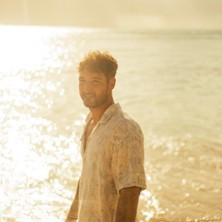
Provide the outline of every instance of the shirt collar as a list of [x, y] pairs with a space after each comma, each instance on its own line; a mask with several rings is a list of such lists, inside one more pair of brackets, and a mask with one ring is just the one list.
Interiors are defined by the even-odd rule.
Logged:
[[[121, 111], [121, 107], [119, 103], [115, 103], [117, 104], [113, 104], [106, 109], [98, 123], [106, 123], [118, 110]], [[89, 113], [86, 119], [86, 123], [88, 123], [92, 117], [92, 115], [93, 114]]]

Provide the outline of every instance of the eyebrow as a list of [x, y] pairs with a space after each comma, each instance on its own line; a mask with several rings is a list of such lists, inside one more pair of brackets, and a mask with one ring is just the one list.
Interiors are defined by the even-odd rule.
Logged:
[[[93, 80], [101, 80], [101, 78], [99, 77], [92, 77]], [[84, 80], [84, 78], [83, 77], [79, 77], [79, 80]]]
[[96, 80], [100, 80], [102, 79], [98, 77], [94, 77], [91, 79]]

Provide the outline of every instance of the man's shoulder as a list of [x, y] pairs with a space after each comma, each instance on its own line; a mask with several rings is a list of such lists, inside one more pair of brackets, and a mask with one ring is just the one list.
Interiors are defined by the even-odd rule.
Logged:
[[113, 133], [122, 137], [124, 137], [130, 134], [144, 135], [143, 134], [141, 128], [137, 121], [130, 115], [126, 112], [122, 111], [122, 112], [115, 115], [112, 121], [114, 121], [116, 122], [114, 130]]

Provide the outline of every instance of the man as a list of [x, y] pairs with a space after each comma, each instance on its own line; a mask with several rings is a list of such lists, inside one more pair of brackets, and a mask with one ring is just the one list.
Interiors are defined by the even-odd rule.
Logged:
[[85, 127], [81, 141], [81, 153], [83, 161], [82, 173], [78, 185], [75, 198], [73, 202], [66, 220], [68, 222], [73, 222], [78, 220], [78, 222], [134, 222], [136, 218], [138, 200], [141, 190], [146, 189], [146, 183], [144, 169], [144, 158], [143, 135], [139, 125], [126, 114], [122, 110], [119, 104], [115, 104], [113, 99], [112, 92], [115, 86], [116, 81], [115, 77], [118, 66], [117, 62], [109, 53], [97, 51], [93, 51], [84, 57], [80, 63], [78, 68], [79, 74], [79, 92], [85, 106], [88, 107], [90, 112], [87, 118]]

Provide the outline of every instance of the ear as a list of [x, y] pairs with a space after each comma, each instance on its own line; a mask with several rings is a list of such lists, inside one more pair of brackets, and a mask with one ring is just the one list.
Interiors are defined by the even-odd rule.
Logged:
[[112, 78], [111, 78], [109, 82], [111, 88], [112, 90], [115, 86], [116, 82], [116, 78], [114, 77]]

